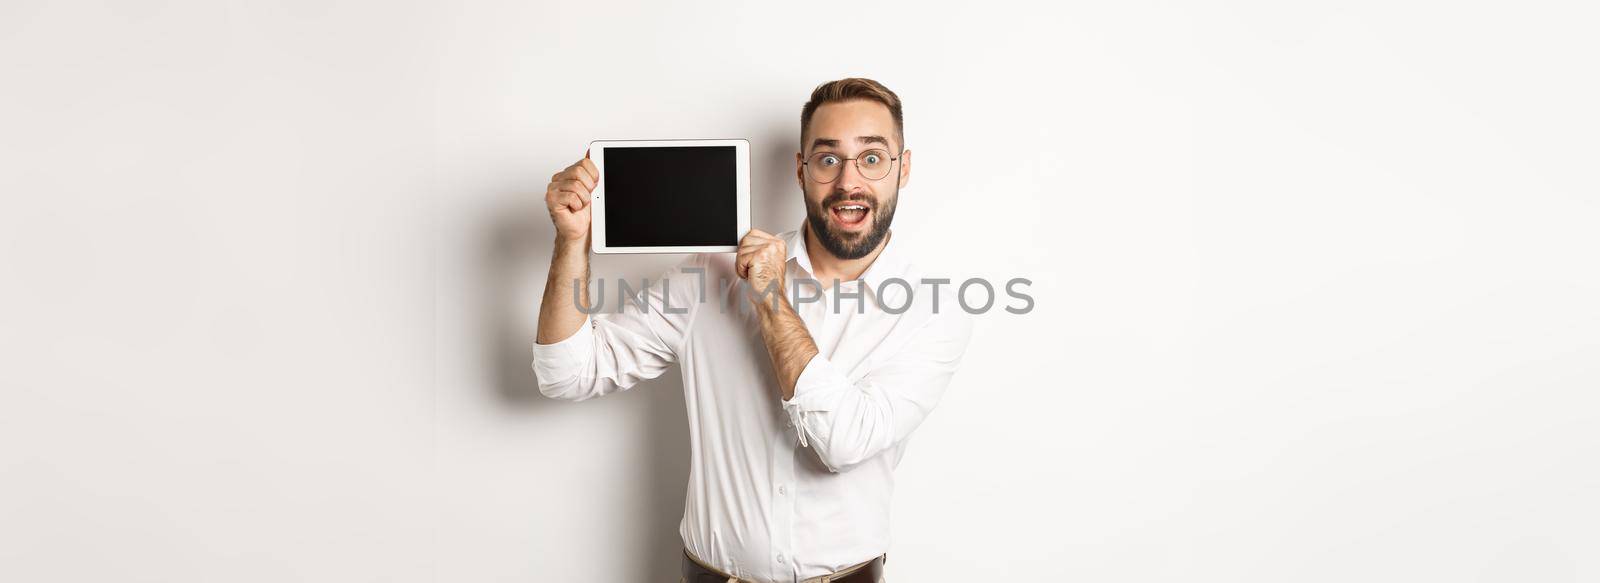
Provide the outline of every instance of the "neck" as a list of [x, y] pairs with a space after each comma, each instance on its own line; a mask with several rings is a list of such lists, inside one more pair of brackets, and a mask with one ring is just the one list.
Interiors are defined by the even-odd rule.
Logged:
[[803, 229], [806, 242], [806, 249], [814, 275], [824, 288], [831, 287], [833, 280], [846, 281], [858, 279], [882, 252], [893, 235], [891, 229], [871, 252], [859, 259], [841, 259], [823, 247], [807, 223]]

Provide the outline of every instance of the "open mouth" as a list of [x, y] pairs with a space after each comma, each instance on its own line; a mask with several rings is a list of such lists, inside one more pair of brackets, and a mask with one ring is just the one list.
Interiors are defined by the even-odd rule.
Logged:
[[856, 201], [841, 203], [830, 207], [830, 213], [837, 224], [851, 230], [862, 228], [868, 224], [867, 218], [872, 210], [871, 206], [862, 202]]

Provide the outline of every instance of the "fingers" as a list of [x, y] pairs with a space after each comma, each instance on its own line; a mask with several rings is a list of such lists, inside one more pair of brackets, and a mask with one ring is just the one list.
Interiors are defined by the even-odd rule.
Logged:
[[568, 181], [575, 182], [583, 186], [586, 191], [591, 191], [595, 188], [596, 182], [593, 176], [579, 165], [575, 165], [567, 168], [552, 178], [552, 182], [564, 182]]
[[576, 212], [580, 211], [588, 204], [588, 200], [587, 196], [567, 190], [563, 190], [551, 194], [547, 199], [547, 205], [550, 211], [554, 211], [564, 208], [571, 212]]
[[780, 263], [786, 259], [786, 243], [781, 239], [767, 234], [758, 230], [753, 230], [740, 241], [737, 251], [736, 260], [736, 271], [741, 278], [747, 277], [749, 266], [759, 258], [765, 257]]
[[753, 229], [740, 240], [739, 245], [741, 250], [750, 247], [775, 244], [780, 245], [785, 245], [783, 240], [759, 230]]
[[736, 275], [742, 279], [747, 278], [750, 266], [754, 259], [754, 254], [742, 250], [736, 255], [735, 268]]
[[783, 239], [773, 236], [761, 234], [759, 231], [753, 231], [740, 240], [739, 245], [741, 249], [748, 247], [765, 246], [787, 247]]
[[781, 260], [786, 259], [786, 254], [784, 249], [771, 245], [759, 244], [757, 245], [739, 246], [736, 257], [747, 255], [754, 257], [763, 256], [769, 256], [777, 260]]
[[568, 238], [584, 235], [588, 226], [577, 223], [587, 223], [588, 214], [580, 214], [591, 204], [593, 193], [597, 186], [598, 168], [585, 154], [584, 158], [552, 175], [546, 191], [546, 205], [553, 221], [562, 237]]
[[573, 212], [578, 212], [590, 204], [590, 196], [591, 190], [579, 180], [573, 179], [563, 179], [551, 182], [547, 189], [547, 206], [552, 212], [563, 206]]
[[584, 195], [591, 194], [593, 189], [592, 186], [585, 184], [583, 181], [575, 179], [570, 179], [559, 182], [556, 186], [556, 190], [561, 191], [568, 191]]
[[762, 255], [766, 251], [766, 247], [761, 245], [747, 246], [742, 245], [736, 253], [735, 264], [737, 274], [741, 277], [745, 277], [752, 264], [756, 262]]
[[738, 248], [735, 261], [735, 274], [742, 279], [750, 279], [753, 268], [759, 263], [769, 266], [781, 275], [786, 257], [786, 250], [784, 242], [780, 239], [774, 237], [762, 238], [759, 232], [753, 232], [743, 239]]
[[584, 159], [552, 175], [551, 183], [561, 182], [570, 180], [577, 181], [583, 185], [586, 190], [592, 191], [598, 183], [599, 171], [592, 161]]
[[591, 194], [591, 190], [584, 186], [581, 181], [573, 180], [564, 180], [553, 182], [547, 186], [547, 195], [552, 196], [560, 192], [571, 192], [586, 197]]
[[587, 173], [589, 187], [592, 189], [599, 181], [600, 174], [596, 165], [588, 158], [586, 152], [586, 157], [580, 161], [579, 165], [582, 170]]

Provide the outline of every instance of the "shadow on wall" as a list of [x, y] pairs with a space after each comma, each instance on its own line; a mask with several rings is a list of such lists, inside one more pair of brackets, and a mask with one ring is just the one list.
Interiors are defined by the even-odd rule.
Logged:
[[752, 220], [754, 227], [776, 234], [800, 228], [805, 215], [802, 191], [795, 173], [795, 155], [799, 150], [798, 123], [793, 120], [775, 121], [762, 134], [751, 137], [752, 209]]
[[[553, 249], [554, 229], [543, 208], [543, 193], [530, 191], [506, 198], [517, 202], [492, 214], [483, 231], [485, 243], [482, 253], [485, 297], [484, 330], [494, 336], [483, 344], [493, 348], [487, 359], [499, 400], [515, 413], [532, 415], [572, 413], [559, 402], [541, 395], [530, 361], [541, 289], [527, 283], [545, 281]], [[599, 530], [634, 539], [617, 546], [621, 549], [642, 549], [645, 553], [626, 553], [618, 559], [632, 563], [624, 570], [633, 574], [627, 580], [642, 581], [658, 580], [677, 569], [683, 545], [678, 531], [684, 505], [689, 467], [689, 440], [681, 376], [676, 366], [659, 377], [641, 382], [629, 390], [602, 397], [607, 400], [643, 399], [646, 403], [626, 410], [640, 413], [637, 448], [639, 464], [635, 480], [620, 486], [625, 489], [618, 498], [629, 501], [627, 511], [610, 514], [626, 518]], [[617, 459], [616, 464], [633, 464], [635, 459]], [[592, 277], [603, 277], [596, 265]]]

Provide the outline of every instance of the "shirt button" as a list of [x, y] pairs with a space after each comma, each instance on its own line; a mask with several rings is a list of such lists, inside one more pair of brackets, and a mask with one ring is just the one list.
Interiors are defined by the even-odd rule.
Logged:
[[778, 563], [782, 564], [785, 562], [785, 558], [783, 554], [779, 553], [776, 558]]
[[786, 486], [782, 485], [779, 485], [778, 489], [778, 493], [781, 495], [785, 495], [786, 493]]

